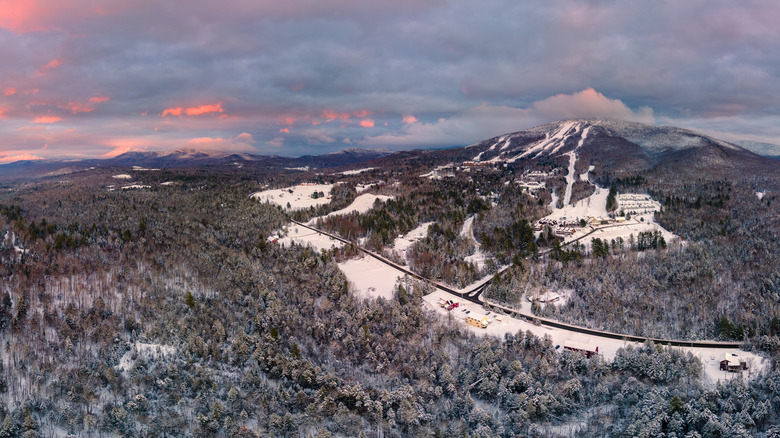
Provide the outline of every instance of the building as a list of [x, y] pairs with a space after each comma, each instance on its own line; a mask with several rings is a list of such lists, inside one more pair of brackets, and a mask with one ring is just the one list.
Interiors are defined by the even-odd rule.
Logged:
[[598, 354], [598, 346], [591, 346], [590, 344], [582, 343], [574, 341], [566, 340], [564, 343], [564, 349], [567, 350], [577, 352], [584, 354], [587, 358], [591, 358], [594, 355]]
[[486, 315], [482, 319], [478, 320], [475, 318], [468, 316], [470, 317], [466, 317], [466, 323], [479, 328], [486, 328], [488, 325], [488, 319]]
[[748, 369], [747, 368], [747, 363], [744, 358], [735, 354], [731, 353], [725, 353], [724, 359], [720, 361], [720, 370], [734, 372]]

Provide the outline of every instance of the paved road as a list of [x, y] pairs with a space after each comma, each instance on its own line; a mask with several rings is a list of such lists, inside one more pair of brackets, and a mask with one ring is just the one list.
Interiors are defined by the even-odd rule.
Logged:
[[[486, 303], [493, 307], [498, 308], [532, 322], [547, 326], [598, 337], [623, 340], [634, 342], [644, 342], [650, 340], [657, 344], [686, 347], [707, 348], [725, 348], [730, 349], [739, 348], [741, 344], [734, 342], [699, 341], [685, 341], [642, 337], [599, 330], [567, 324], [554, 320], [542, 318], [500, 305], [490, 302]], [[487, 284], [492, 281], [492, 277], [486, 280], [469, 291], [461, 292], [422, 276], [374, 252], [356, 245], [352, 242], [328, 232], [320, 230], [304, 223], [293, 220], [291, 221], [297, 225], [327, 236], [349, 245], [353, 245], [358, 250], [397, 270], [417, 279], [428, 283], [439, 289], [465, 300], [481, 305], [485, 304], [479, 296]], [[601, 228], [597, 228], [580, 238], [583, 238]]]

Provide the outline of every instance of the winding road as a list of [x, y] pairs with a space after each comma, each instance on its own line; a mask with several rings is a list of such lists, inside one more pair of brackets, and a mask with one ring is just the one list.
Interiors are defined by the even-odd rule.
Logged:
[[[623, 340], [633, 342], [640, 342], [651, 341], [657, 344], [682, 347], [739, 349], [741, 344], [737, 342], [697, 341], [674, 340], [658, 338], [643, 337], [592, 329], [568, 324], [554, 320], [540, 317], [480, 299], [480, 295], [486, 286], [492, 281], [492, 276], [467, 291], [460, 291], [420, 275], [370, 250], [363, 248], [348, 240], [298, 221], [291, 220], [295, 224], [339, 241], [348, 245], [353, 245], [356, 249], [397, 270], [412, 277], [425, 282], [457, 297], [481, 305], [486, 304], [517, 316], [528, 321], [551, 327], [603, 338]], [[570, 242], [575, 242], [605, 227], [600, 227]], [[508, 267], [500, 271], [504, 272]]]

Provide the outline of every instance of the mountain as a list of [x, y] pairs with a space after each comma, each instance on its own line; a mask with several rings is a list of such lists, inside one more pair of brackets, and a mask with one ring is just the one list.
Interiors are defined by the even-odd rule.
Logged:
[[190, 149], [155, 152], [128, 152], [109, 159], [53, 160], [21, 161], [0, 165], [0, 178], [5, 179], [30, 178], [57, 175], [76, 172], [95, 167], [129, 167], [134, 166], [150, 168], [173, 168], [254, 164], [263, 167], [292, 168], [328, 168], [360, 163], [389, 155], [389, 150], [369, 150], [353, 148], [329, 154], [292, 158], [273, 155], [260, 155], [249, 153], [237, 153]]
[[780, 145], [775, 144], [771, 143], [750, 141], [746, 140], [739, 141], [734, 141], [733, 143], [744, 148], [756, 153], [757, 154], [769, 157], [775, 159], [780, 159]]
[[758, 173], [777, 172], [780, 168], [777, 162], [765, 158], [737, 145], [709, 137], [686, 129], [612, 120], [564, 120], [539, 126], [526, 130], [495, 137], [467, 147], [475, 162], [531, 163], [543, 161], [564, 164], [573, 161], [578, 172], [583, 172], [592, 164], [601, 175], [619, 176], [642, 172], [669, 173], [692, 176], [727, 176], [747, 172]]

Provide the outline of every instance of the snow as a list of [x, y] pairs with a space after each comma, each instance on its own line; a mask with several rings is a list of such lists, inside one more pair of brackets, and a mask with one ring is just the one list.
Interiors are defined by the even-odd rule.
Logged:
[[416, 241], [427, 236], [428, 227], [434, 223], [432, 222], [424, 222], [414, 229], [405, 235], [397, 238], [394, 241], [394, 249], [398, 254], [402, 255], [405, 260], [406, 258], [406, 252]]
[[479, 271], [484, 267], [487, 256], [481, 249], [481, 246], [474, 237], [473, 232], [473, 224], [475, 216], [471, 216], [466, 219], [460, 232], [460, 236], [470, 239], [475, 243], [475, 253], [464, 258], [464, 261], [468, 263], [473, 263]]
[[588, 169], [585, 173], [580, 174], [580, 180], [583, 181], [589, 181], [589, 172], [593, 171], [595, 168], [595, 166], [594, 165], [590, 165]]
[[356, 198], [349, 206], [343, 209], [329, 213], [328, 215], [311, 219], [308, 223], [310, 225], [314, 225], [318, 219], [322, 218], [348, 214], [353, 212], [364, 213], [372, 209], [374, 204], [377, 200], [384, 202], [394, 197], [390, 196], [369, 194], [362, 194]]
[[132, 179], [132, 176], [128, 174], [119, 174], [111, 176], [116, 179]]
[[139, 189], [150, 188], [150, 186], [149, 185], [131, 184], [133, 185], [122, 186], [121, 188], [122, 190], [133, 189]]
[[[441, 290], [437, 289], [424, 297], [425, 304], [444, 317], [450, 316], [459, 321], [468, 329], [477, 334], [488, 335], [503, 339], [505, 334], [529, 331], [539, 337], [550, 336], [554, 345], [562, 347], [566, 341], [589, 345], [598, 348], [599, 353], [607, 360], [613, 360], [619, 348], [626, 347], [632, 345], [637, 348], [641, 346], [641, 343], [600, 337], [561, 329], [538, 325], [506, 315], [500, 315], [501, 321], [497, 320], [495, 312], [491, 312], [488, 316], [490, 323], [485, 329], [475, 327], [465, 323], [466, 315], [479, 319], [488, 312], [480, 305], [460, 299]], [[710, 348], [670, 347], [685, 352], [689, 351], [702, 360], [704, 376], [702, 380], [704, 384], [712, 385], [721, 380], [736, 378], [738, 374], [724, 372], [719, 370], [719, 362], [725, 353], [732, 353], [742, 356], [752, 363], [751, 375], [754, 376], [767, 367], [769, 361], [756, 354], [735, 349]], [[447, 311], [438, 305], [439, 299], [451, 299], [460, 303], [459, 307], [451, 311]], [[466, 314], [467, 309], [470, 313]]]
[[[294, 242], [300, 245], [310, 245], [318, 251], [324, 250], [328, 250], [334, 247], [339, 248], [343, 246], [342, 242], [316, 232], [304, 227], [299, 226], [292, 223], [287, 226], [287, 232], [285, 236], [278, 239], [278, 243], [282, 246], [289, 246]], [[283, 230], [280, 234], [284, 234]]]
[[161, 169], [157, 168], [146, 168], [139, 166], [132, 166], [133, 170], [136, 171], [158, 171]]
[[358, 297], [365, 298], [369, 298], [382, 297], [389, 300], [393, 298], [393, 291], [398, 278], [402, 276], [401, 272], [383, 263], [372, 257], [364, 255], [363, 257], [339, 263], [339, 267], [346, 276], [354, 291]]
[[[268, 202], [287, 208], [289, 202], [291, 210], [306, 209], [327, 204], [331, 201], [328, 196], [334, 184], [303, 184], [281, 189], [272, 189], [254, 193], [249, 196], [262, 202]], [[316, 192], [322, 192], [325, 196], [315, 199], [311, 196]]]
[[537, 155], [543, 151], [549, 150], [553, 150], [557, 151], [565, 142], [568, 137], [566, 134], [577, 122], [564, 122], [561, 126], [552, 136], [547, 137], [534, 145], [521, 154], [510, 161], [514, 161], [519, 158], [523, 158], [532, 154]]
[[361, 193], [377, 185], [376, 183], [372, 183], [368, 184], [359, 184], [355, 186], [355, 189], [357, 193]]
[[131, 350], [127, 351], [120, 359], [119, 365], [115, 368], [121, 372], [126, 372], [133, 368], [135, 361], [132, 357], [134, 350], [138, 357], [147, 360], [151, 358], [159, 359], [174, 355], [176, 351], [175, 347], [156, 344], [136, 342]]
[[167, 182], [163, 182], [159, 185], [165, 186], [169, 186], [175, 184], [173, 181], [165, 181]]
[[374, 167], [369, 167], [367, 168], [359, 169], [340, 172], [341, 175], [354, 175], [358, 174], [375, 169]]
[[761, 192], [757, 191], [756, 194], [756, 195], [759, 200], [763, 200], [764, 196], [765, 196], [766, 192]]

